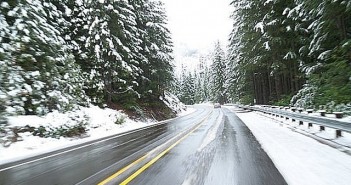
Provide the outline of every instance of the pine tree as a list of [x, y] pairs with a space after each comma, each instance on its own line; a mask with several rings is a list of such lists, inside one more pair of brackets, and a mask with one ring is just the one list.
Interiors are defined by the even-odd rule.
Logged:
[[118, 104], [127, 108], [134, 107], [145, 101], [162, 103], [159, 97], [164, 95], [164, 91], [171, 86], [173, 78], [172, 51], [172, 45], [170, 33], [166, 26], [167, 19], [163, 4], [159, 1], [140, 0], [134, 1], [91, 0], [79, 1], [61, 0], [42, 0], [1, 2], [0, 27], [0, 69], [1, 75], [0, 102], [5, 102], [4, 107], [0, 107], [0, 117], [5, 111], [20, 114], [45, 114], [53, 110], [67, 111], [78, 105], [86, 105], [90, 103], [90, 97], [93, 104]]
[[69, 30], [73, 30], [72, 43], [75, 47], [75, 57], [85, 73], [86, 83], [85, 90], [88, 94], [97, 104], [114, 102], [123, 104], [129, 102], [134, 102], [139, 93], [134, 90], [138, 84], [134, 81], [141, 71], [137, 66], [140, 58], [139, 51], [139, 45], [141, 41], [137, 39], [136, 18], [135, 11], [131, 5], [126, 1], [87, 1], [82, 4], [77, 4], [69, 5], [75, 9], [73, 15], [77, 16], [71, 20], [73, 27]]
[[143, 73], [139, 77], [138, 81], [140, 85], [138, 89], [141, 93], [143, 98], [152, 101], [156, 100], [159, 96], [163, 96], [164, 90], [171, 85], [169, 84], [173, 79], [173, 67], [171, 63], [173, 59], [171, 55], [172, 49], [172, 45], [170, 33], [166, 26], [167, 17], [166, 16], [163, 3], [159, 1], [153, 1], [145, 0], [143, 1], [135, 1], [133, 4], [136, 10], [138, 27], [140, 35], [140, 41], [142, 39], [141, 52], [145, 58], [139, 65]]
[[187, 72], [183, 63], [181, 66], [181, 73], [179, 77], [178, 79], [177, 77], [177, 84], [178, 88], [176, 92], [175, 93], [180, 100], [181, 102], [185, 103], [184, 100], [185, 100], [184, 96], [185, 98], [185, 90], [184, 92], [185, 86], [185, 81]]
[[7, 99], [7, 89], [5, 88], [9, 85], [6, 78], [7, 74], [11, 73], [13, 72], [9, 70], [9, 66], [8, 66], [11, 56], [9, 56], [9, 52], [6, 52], [6, 50], [9, 50], [11, 46], [10, 46], [6, 40], [10, 33], [9, 26], [4, 15], [1, 13], [7, 12], [6, 9], [9, 9], [9, 4], [4, 2], [0, 4], [0, 12], [1, 10], [0, 19], [0, 41], [1, 45], [0, 46], [0, 132], [1, 134], [6, 123], [6, 111], [7, 103], [6, 105]]
[[204, 87], [202, 79], [199, 74], [195, 73], [194, 78], [194, 82], [195, 80], [194, 85], [195, 85], [194, 90], [194, 103], [200, 103], [204, 101], [204, 94], [203, 87]]
[[226, 65], [225, 54], [221, 47], [219, 42], [218, 41], [215, 45], [214, 53], [213, 58], [213, 63], [211, 67], [212, 69], [212, 75], [213, 81], [212, 79], [213, 88], [211, 93], [214, 102], [220, 102], [218, 103], [223, 104], [227, 101], [226, 98], [226, 89], [225, 85], [226, 79]]
[[185, 77], [183, 84], [183, 89], [182, 87], [183, 93], [183, 94], [180, 100], [184, 103], [188, 105], [191, 105], [195, 103], [195, 80], [192, 74], [190, 73], [188, 73]]
[[298, 54], [306, 33], [301, 33], [299, 27], [303, 23], [293, 19], [287, 12], [295, 5], [293, 1], [278, 1], [241, 1], [231, 3], [237, 7], [232, 16], [235, 21], [233, 32], [231, 33], [230, 54], [229, 58], [232, 62], [229, 62], [229, 67], [236, 70], [240, 74], [230, 77], [231, 81], [236, 81], [237, 85], [228, 85], [233, 89], [238, 89], [233, 98], [237, 97], [246, 103], [258, 103], [263, 104], [275, 102], [286, 97], [289, 97], [300, 89], [304, 81], [304, 77], [299, 68], [302, 58]]
[[[351, 94], [351, 83], [348, 77], [351, 75], [350, 58], [349, 52], [351, 47], [350, 40], [351, 26], [350, 22], [351, 18], [350, 14], [351, 10], [349, 4], [343, 1], [320, 0], [311, 2], [307, 1], [298, 1], [304, 10], [304, 16], [312, 20], [308, 28], [309, 31], [312, 35], [308, 47], [308, 55], [311, 59], [312, 62], [304, 64], [304, 68], [309, 78], [308, 84], [305, 87], [318, 87], [316, 91], [312, 92], [313, 99], [313, 104], [322, 105], [333, 101], [337, 104], [351, 102], [350, 96]], [[300, 101], [304, 99], [304, 97], [300, 97]], [[299, 99], [296, 96], [294, 100]], [[309, 104], [301, 104], [305, 106]], [[318, 96], [313, 96], [313, 95], [318, 94]]]
[[83, 93], [80, 90], [79, 68], [75, 64], [67, 50], [67, 46], [60, 34], [59, 26], [49, 20], [57, 20], [61, 17], [55, 6], [50, 3], [35, 0], [33, 1], [25, 1], [11, 2], [11, 4], [2, 3], [1, 12], [7, 23], [8, 35], [5, 35], [6, 39], [2, 41], [2, 45], [7, 45], [3, 50], [9, 53], [7, 58], [4, 62], [6, 63], [7, 72], [4, 78], [7, 83], [4, 87], [9, 105], [16, 113], [25, 114], [44, 114], [55, 109], [63, 111], [68, 110], [74, 107], [73, 102], [82, 103], [85, 98]]
[[316, 1], [296, 0], [285, 1], [281, 0], [271, 1], [241, 0], [231, 2], [235, 9], [232, 16], [234, 24], [230, 39], [228, 71], [233, 70], [235, 74], [229, 76], [228, 87], [232, 99], [237, 98], [240, 102], [251, 103], [255, 101], [260, 104], [273, 103], [287, 105], [292, 95], [296, 94], [291, 100], [292, 104], [305, 107], [325, 104], [334, 100], [336, 104], [350, 102], [351, 84], [349, 79], [350, 73], [350, 57], [348, 53], [350, 49], [350, 4], [345, 1], [321, 0]]

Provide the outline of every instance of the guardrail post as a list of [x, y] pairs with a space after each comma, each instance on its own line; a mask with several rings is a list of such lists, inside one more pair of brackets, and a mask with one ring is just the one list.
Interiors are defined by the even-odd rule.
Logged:
[[321, 116], [325, 117], [326, 115], [326, 111], [325, 110], [321, 110], [319, 111]]
[[320, 131], [325, 131], [325, 126], [320, 126]]
[[334, 113], [336, 118], [343, 118], [343, 112], [332, 112]]
[[301, 108], [298, 109], [299, 113], [302, 113], [303, 109]]
[[313, 124], [312, 123], [308, 123], [308, 128], [313, 127]]
[[[335, 119], [335, 120], [328, 119], [321, 117], [315, 117], [310, 115], [300, 114], [296, 114], [297, 109], [300, 113], [304, 109], [293, 107], [292, 106], [291, 111], [295, 113], [289, 113], [290, 111], [280, 111], [276, 109], [263, 108], [243, 107], [246, 110], [255, 110], [261, 112], [263, 112], [272, 116], [271, 118], [275, 117], [288, 120], [291, 119], [293, 123], [298, 121], [299, 126], [300, 125], [304, 125], [304, 121], [306, 124], [307, 122], [308, 128], [313, 127], [313, 124], [318, 124], [315, 127], [319, 128], [320, 131], [325, 131], [326, 127], [334, 128], [336, 133], [336, 137], [342, 137], [342, 131], [350, 132], [351, 128], [351, 124], [345, 124], [344, 126], [344, 123], [348, 123], [347, 121], [341, 120], [340, 121]], [[333, 112], [337, 118], [341, 118], [344, 116], [343, 112]], [[321, 114], [321, 116], [325, 116], [326, 112], [327, 111], [322, 109], [317, 112]], [[308, 109], [306, 110], [309, 114], [310, 113], [314, 111], [314, 109]], [[273, 107], [276, 108], [284, 109], [285, 108], [279, 107]]]
[[341, 130], [336, 130], [336, 135], [337, 139], [338, 137], [342, 137], [342, 133]]

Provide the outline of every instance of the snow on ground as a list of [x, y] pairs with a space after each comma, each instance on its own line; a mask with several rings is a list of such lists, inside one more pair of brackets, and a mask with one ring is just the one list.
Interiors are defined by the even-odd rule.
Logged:
[[177, 96], [171, 93], [172, 92], [165, 91], [164, 93], [164, 97], [162, 96], [159, 97], [161, 101], [163, 101], [168, 107], [177, 112], [183, 112], [186, 108], [186, 106], [181, 102], [180, 101]]
[[[271, 158], [288, 183], [291, 185], [308, 185], [312, 184], [325, 185], [343, 185], [350, 184], [351, 180], [351, 156], [327, 145], [317, 142], [316, 140], [292, 130], [298, 128], [299, 132], [304, 132], [341, 143], [350, 143], [351, 139], [351, 134], [344, 133], [343, 137], [337, 139], [333, 139], [335, 132], [328, 129], [324, 132], [320, 132], [317, 126], [309, 128], [305, 125], [299, 127], [297, 123], [287, 122], [281, 123], [284, 119], [276, 121], [259, 113], [251, 112], [242, 113], [236, 113], [249, 128], [261, 144], [264, 149]], [[101, 109], [92, 105], [90, 108], [83, 108], [78, 112], [71, 115], [57, 113], [57, 112], [50, 114], [45, 117], [29, 116], [10, 117], [9, 121], [12, 126], [23, 126], [29, 124], [36, 126], [44, 125], [57, 126], [61, 124], [70, 124], [70, 117], [74, 116], [78, 119], [82, 119], [84, 115], [89, 117], [88, 130], [85, 138], [66, 138], [62, 137], [58, 139], [50, 138], [42, 138], [26, 133], [21, 134], [23, 140], [12, 144], [8, 147], [0, 146], [0, 164], [28, 157], [82, 143], [103, 137], [150, 125], [156, 123], [151, 121], [147, 122], [138, 122], [125, 118], [125, 122], [119, 126], [115, 124], [116, 119], [125, 117], [123, 113], [108, 109]], [[189, 106], [186, 111], [177, 115], [182, 116], [192, 113], [196, 110]]]
[[[351, 181], [351, 156], [330, 146], [323, 144], [312, 138], [299, 133], [292, 130], [292, 126], [274, 120], [254, 112], [238, 112], [237, 114], [242, 121], [246, 124], [261, 144], [263, 148], [272, 159], [274, 163], [286, 180], [289, 185], [309, 185], [313, 184], [324, 185], [348, 185]], [[344, 140], [351, 141], [351, 135], [345, 135], [342, 137]], [[301, 130], [306, 130], [306, 128], [301, 128]]]
[[178, 117], [187, 115], [192, 113], [196, 111], [196, 109], [191, 106], [187, 106], [186, 110], [178, 113], [177, 115]]
[[[57, 139], [53, 138], [44, 138], [37, 136], [33, 136], [30, 132], [20, 133], [21, 139], [22, 141], [12, 143], [8, 148], [0, 144], [0, 164], [2, 164], [10, 162], [52, 151], [79, 144], [100, 138], [120, 133], [154, 124], [157, 122], [150, 120], [146, 122], [142, 122], [131, 120], [124, 113], [107, 108], [103, 109], [96, 106], [91, 106], [88, 108], [83, 107], [79, 111], [63, 114], [57, 112], [51, 113], [44, 117], [34, 116], [23, 116], [9, 117], [9, 123], [12, 127], [29, 125], [35, 127], [43, 126], [46, 127], [58, 127], [65, 124], [68, 125], [77, 123], [70, 118], [74, 117], [77, 120], [86, 120], [88, 117], [88, 132], [82, 137], [69, 138], [67, 137], [61, 137]], [[195, 111], [195, 109], [190, 107], [179, 113], [178, 116], [183, 116], [191, 113]], [[119, 125], [115, 123], [117, 119], [124, 119], [124, 123]]]

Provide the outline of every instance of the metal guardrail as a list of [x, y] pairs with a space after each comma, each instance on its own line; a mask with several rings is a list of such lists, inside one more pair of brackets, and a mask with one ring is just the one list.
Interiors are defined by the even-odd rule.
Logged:
[[290, 112], [285, 110], [275, 108], [261, 107], [245, 106], [241, 106], [239, 105], [238, 107], [251, 110], [258, 111], [265, 113], [272, 114], [279, 116], [284, 117], [287, 119], [291, 118], [293, 120], [299, 120], [300, 124], [304, 122], [306, 122], [310, 124], [316, 124], [321, 126], [321, 130], [324, 130], [324, 126], [327, 127], [331, 128], [336, 129], [336, 137], [340, 137], [341, 135], [341, 131], [343, 131], [351, 133], [351, 123], [345, 121], [328, 118], [314, 116], [308, 115], [301, 113]]

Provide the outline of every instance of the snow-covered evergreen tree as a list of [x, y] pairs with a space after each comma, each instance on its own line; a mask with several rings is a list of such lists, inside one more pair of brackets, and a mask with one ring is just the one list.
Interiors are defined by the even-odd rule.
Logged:
[[8, 64], [11, 57], [8, 55], [11, 53], [4, 51], [10, 49], [11, 46], [5, 41], [8, 36], [10, 33], [9, 26], [5, 17], [3, 14], [4, 13], [8, 11], [10, 7], [8, 3], [4, 2], [3, 1], [0, 5], [0, 11], [1, 9], [0, 18], [0, 70], [0, 131], [2, 131], [2, 128], [5, 123], [6, 108], [7, 96], [7, 89], [4, 87], [8, 86], [8, 82], [6, 80], [6, 76], [9, 72], [10, 73]]
[[170, 33], [166, 26], [167, 22], [167, 17], [165, 12], [164, 5], [162, 2], [155, 0], [140, 0], [132, 3], [136, 10], [137, 20], [137, 26], [139, 30], [139, 37], [142, 42], [141, 46], [142, 50], [140, 51], [145, 58], [139, 65], [139, 66], [143, 72], [139, 77], [138, 83], [140, 84], [138, 89], [142, 95], [143, 98], [148, 99], [152, 101], [163, 95], [165, 88], [170, 86], [170, 83], [173, 79], [173, 68], [172, 61], [173, 59], [171, 55], [173, 45], [171, 40]]
[[[226, 84], [228, 101], [234, 103], [239, 102], [240, 100], [240, 92], [244, 91], [240, 88], [240, 82], [242, 81], [239, 81], [241, 72], [238, 68], [239, 66], [238, 62], [240, 61], [240, 37], [235, 33], [238, 33], [238, 29], [240, 29], [240, 25], [236, 17], [236, 20], [234, 20], [233, 29], [229, 37], [228, 55], [226, 67], [226, 77], [227, 75]], [[231, 16], [234, 17], [236, 16]]]
[[199, 64], [195, 70], [195, 103], [200, 103], [204, 102], [209, 101], [209, 87], [208, 89], [209, 81], [209, 72], [208, 67], [206, 63], [206, 57], [202, 56], [200, 56], [199, 60]]
[[55, 109], [63, 111], [69, 110], [75, 105], [86, 101], [86, 97], [81, 90], [81, 78], [79, 68], [71, 57], [64, 39], [60, 35], [61, 31], [58, 24], [53, 24], [53, 20], [61, 21], [60, 14], [55, 6], [50, 3], [37, 0], [31, 1], [20, 1], [8, 3], [5, 2], [1, 3], [1, 12], [6, 23], [6, 31], [1, 42], [3, 53], [7, 53], [2, 62], [6, 63], [4, 66], [6, 73], [3, 77], [5, 84], [3, 87], [7, 102], [7, 111], [19, 114], [44, 114]]
[[203, 88], [204, 87], [202, 77], [201, 79], [200, 74], [195, 73], [194, 76], [194, 82], [195, 80], [194, 85], [195, 85], [194, 90], [194, 102], [199, 103], [204, 102], [204, 97], [205, 97], [204, 93]]
[[236, 96], [240, 102], [253, 103], [255, 98], [257, 103], [273, 103], [287, 105], [292, 96], [296, 94], [292, 99], [291, 103], [306, 107], [314, 105], [325, 104], [332, 101], [339, 103], [347, 103], [351, 101], [351, 83], [349, 79], [351, 75], [350, 58], [348, 52], [350, 48], [350, 3], [340, 0], [320, 0], [316, 1], [296, 0], [277, 0], [273, 1], [242, 0], [231, 2], [235, 9], [232, 16], [234, 24], [230, 39], [228, 67], [237, 74], [229, 76], [228, 86], [233, 100]]
[[67, 30], [72, 30], [68, 37], [73, 48], [75, 57], [78, 63], [83, 68], [85, 79], [85, 87], [84, 89], [94, 102], [99, 104], [107, 102], [111, 102], [124, 105], [127, 107], [133, 107], [137, 102], [139, 98], [146, 99], [158, 99], [158, 96], [162, 95], [166, 85], [172, 80], [173, 68], [171, 64], [172, 58], [170, 55], [172, 45], [169, 32], [166, 26], [166, 18], [162, 3], [158, 1], [141, 0], [137, 1], [114, 1], [110, 0], [96, 1], [88, 1], [67, 2], [67, 7], [71, 9], [71, 16], [66, 17], [71, 23], [71, 27]]
[[[77, 11], [78, 18], [71, 20], [77, 27], [73, 29], [75, 34], [73, 37], [73, 43], [77, 43], [76, 51], [76, 57], [79, 63], [83, 68], [85, 72], [86, 82], [86, 91], [93, 99], [95, 103], [111, 102], [113, 97], [119, 97], [131, 92], [133, 88], [132, 80], [137, 72], [136, 63], [133, 55], [139, 51], [132, 47], [128, 47], [132, 44], [137, 44], [134, 38], [136, 34], [130, 31], [135, 29], [135, 16], [132, 11], [132, 7], [125, 1], [87, 1], [83, 4], [78, 4], [74, 6]], [[78, 7], [83, 6], [83, 8]]]
[[212, 99], [214, 102], [218, 102], [222, 104], [223, 104], [227, 101], [226, 96], [226, 84], [225, 86], [226, 80], [226, 65], [225, 54], [219, 42], [216, 42], [213, 57], [213, 62], [211, 66], [212, 72], [212, 90], [211, 88]]
[[183, 84], [183, 88], [182, 89], [183, 93], [181, 98], [180, 100], [184, 103], [188, 105], [191, 105], [195, 103], [195, 78], [194, 78], [192, 73], [187, 73], [189, 74], [186, 74]]
[[78, 1], [60, 0], [21, 0], [15, 1], [1, 2], [0, 27], [0, 70], [1, 74], [0, 103], [5, 102], [0, 109], [0, 117], [7, 112], [18, 114], [45, 114], [55, 109], [62, 111], [70, 110], [77, 105], [88, 105], [90, 98], [93, 104], [118, 104], [126, 108], [135, 107], [139, 103], [156, 100], [161, 104], [160, 98], [173, 79], [172, 50], [172, 44], [169, 30], [167, 28], [167, 19], [163, 3], [156, 0], [118, 0], [101, 0], [97, 1], [89, 0]]
[[304, 81], [304, 77], [299, 68], [302, 59], [298, 55], [300, 46], [303, 42], [304, 34], [299, 27], [303, 22], [294, 21], [292, 17], [288, 16], [288, 10], [294, 6], [293, 0], [285, 1], [281, 0], [273, 1], [259, 1], [253, 0], [249, 1], [243, 0], [241, 1], [233, 1], [232, 3], [235, 7], [232, 17], [234, 20], [233, 31], [231, 34], [229, 52], [229, 67], [236, 70], [238, 74], [230, 78], [234, 83], [236, 79], [236, 85], [228, 85], [233, 89], [238, 89], [233, 98], [238, 97], [240, 101], [247, 103], [253, 103], [255, 99], [257, 103], [268, 103], [275, 102], [297, 92], [301, 87]]
[[[351, 75], [350, 56], [348, 53], [351, 47], [351, 18], [350, 14], [351, 10], [350, 3], [346, 3], [345, 1], [321, 0], [311, 2], [309, 1], [295, 0], [298, 4], [297, 8], [301, 9], [300, 11], [304, 19], [308, 19], [310, 24], [305, 27], [311, 35], [309, 41], [303, 49], [304, 49], [310, 59], [310, 62], [305, 62], [302, 66], [309, 79], [304, 87], [299, 94], [306, 92], [312, 92], [305, 88], [315, 87], [314, 88], [318, 87], [315, 93], [308, 94], [308, 97], [313, 97], [313, 103], [318, 105], [333, 102], [337, 104], [351, 102], [351, 81], [349, 80]], [[310, 102], [301, 97], [297, 100], [296, 96], [291, 103], [300, 102]]]

